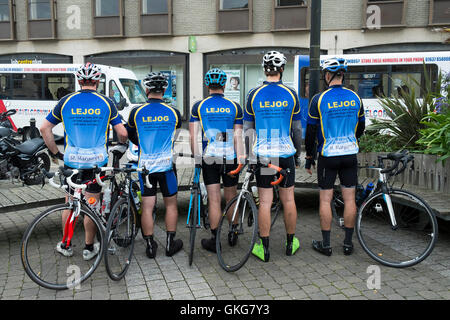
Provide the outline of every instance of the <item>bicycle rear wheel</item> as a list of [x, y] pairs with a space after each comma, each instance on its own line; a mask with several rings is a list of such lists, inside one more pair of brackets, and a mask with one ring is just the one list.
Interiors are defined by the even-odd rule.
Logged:
[[103, 230], [98, 219], [89, 209], [82, 207], [80, 215], [76, 218], [71, 243], [71, 251], [66, 251], [67, 257], [56, 250], [57, 246], [63, 239], [63, 230], [67, 219], [63, 219], [63, 211], [71, 212], [70, 207], [66, 204], [60, 204], [52, 207], [39, 214], [28, 227], [25, 232], [22, 239], [21, 256], [23, 266], [28, 276], [39, 285], [49, 289], [62, 290], [76, 287], [88, 278], [96, 269], [100, 263], [103, 252], [103, 231], [97, 232], [99, 251], [95, 258], [85, 261], [83, 257], [83, 250], [85, 246], [85, 237], [84, 220], [87, 216], [93, 221], [98, 230]]
[[197, 228], [198, 220], [198, 213], [200, 202], [199, 195], [200, 195], [197, 189], [194, 189], [191, 194], [192, 199], [192, 205], [191, 210], [189, 214], [189, 223], [187, 226], [190, 230], [189, 241], [190, 245], [188, 258], [189, 266], [192, 266], [194, 252], [196, 232]]
[[116, 203], [113, 208], [107, 224], [105, 240], [105, 248], [104, 255], [106, 270], [111, 279], [117, 281], [124, 277], [130, 265], [133, 253], [135, 239], [137, 227], [136, 226], [136, 215], [132, 208], [128, 204], [128, 199], [121, 197]]
[[422, 261], [431, 253], [437, 240], [438, 234], [438, 227], [436, 218], [431, 208], [422, 199], [410, 192], [398, 189], [394, 189], [389, 192], [392, 203], [394, 213], [397, 224], [396, 228], [392, 227], [387, 204], [385, 199], [386, 197], [382, 192], [378, 192], [369, 197], [362, 205], [358, 213], [356, 224], [356, 232], [359, 240], [363, 248], [373, 259], [382, 264], [387, 266], [399, 268], [412, 266]]
[[[257, 237], [258, 227], [258, 210], [251, 194], [244, 192], [231, 200], [226, 206], [218, 226], [216, 240], [216, 248], [218, 260], [221, 267], [228, 272], [233, 272], [239, 270], [246, 262], [250, 255]], [[228, 221], [227, 211], [231, 217], [236, 209], [235, 221]], [[252, 221], [251, 226], [248, 222], [248, 216], [252, 217]], [[239, 206], [235, 209], [236, 205]]]

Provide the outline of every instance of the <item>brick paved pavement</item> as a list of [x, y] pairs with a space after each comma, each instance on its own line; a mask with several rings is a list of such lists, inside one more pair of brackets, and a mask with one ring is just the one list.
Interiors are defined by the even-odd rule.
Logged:
[[282, 219], [278, 219], [271, 234], [271, 262], [263, 263], [252, 256], [242, 269], [235, 273], [228, 273], [222, 270], [214, 255], [200, 248], [200, 238], [209, 236], [209, 231], [200, 230], [197, 234], [197, 246], [192, 267], [187, 264], [188, 231], [184, 226], [188, 204], [188, 192], [180, 192], [179, 198], [180, 214], [177, 236], [185, 242], [185, 250], [170, 258], [164, 255], [164, 247], [165, 237], [162, 201], [158, 201], [159, 205], [155, 235], [160, 245], [156, 260], [151, 260], [146, 257], [144, 244], [140, 234], [137, 239], [134, 258], [125, 280], [116, 282], [109, 279], [102, 263], [90, 279], [83, 283], [80, 290], [53, 291], [39, 287], [24, 274], [20, 259], [20, 247], [21, 237], [27, 225], [43, 208], [0, 214], [0, 296], [1, 300], [34, 299], [191, 299], [201, 300], [206, 299], [261, 299], [331, 299], [335, 300], [344, 299], [450, 299], [450, 237], [448, 233], [441, 233], [435, 249], [429, 258], [417, 266], [406, 269], [394, 269], [381, 266], [381, 290], [371, 290], [367, 289], [367, 268], [375, 263], [363, 252], [355, 238], [355, 253], [349, 257], [343, 256], [340, 246], [343, 236], [342, 230], [333, 227], [332, 242], [336, 246], [332, 257], [325, 257], [313, 251], [310, 244], [312, 239], [320, 236], [319, 220], [317, 214], [318, 192], [312, 190], [296, 189], [296, 200], [299, 210], [299, 216], [296, 235], [300, 238], [301, 248], [292, 258], [284, 255], [285, 234]]

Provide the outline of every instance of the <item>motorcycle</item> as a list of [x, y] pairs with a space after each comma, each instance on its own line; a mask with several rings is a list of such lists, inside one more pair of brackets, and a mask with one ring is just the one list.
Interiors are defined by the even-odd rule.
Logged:
[[[8, 179], [12, 182], [16, 179], [18, 179], [27, 185], [37, 185], [42, 183], [44, 177], [41, 171], [43, 169], [50, 171], [50, 158], [47, 152], [47, 148], [43, 139], [41, 138], [34, 138], [21, 143], [18, 140], [14, 139], [15, 133], [11, 128], [0, 126], [0, 179]], [[12, 113], [10, 111], [0, 114], [0, 120], [4, 114]]]

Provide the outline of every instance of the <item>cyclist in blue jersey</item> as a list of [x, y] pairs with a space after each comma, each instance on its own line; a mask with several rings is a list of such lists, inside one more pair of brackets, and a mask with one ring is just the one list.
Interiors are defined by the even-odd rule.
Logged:
[[141, 228], [143, 237], [147, 244], [146, 253], [149, 259], [155, 258], [158, 245], [153, 237], [154, 228], [153, 211], [156, 201], [156, 189], [158, 183], [162, 194], [166, 210], [165, 220], [167, 237], [166, 242], [166, 256], [172, 256], [183, 248], [183, 242], [179, 239], [175, 240], [177, 222], [178, 218], [177, 199], [177, 181], [176, 170], [173, 164], [173, 145], [177, 135], [177, 131], [181, 126], [181, 116], [178, 110], [163, 102], [163, 96], [168, 84], [167, 77], [161, 73], [151, 72], [143, 81], [148, 97], [147, 103], [132, 110], [126, 127], [131, 141], [139, 147], [138, 167], [145, 167], [149, 172], [149, 180], [152, 186], [151, 190], [142, 182], [144, 177], [140, 176], [142, 197], [142, 207]]
[[[212, 252], [216, 253], [216, 234], [221, 215], [221, 200], [220, 181], [222, 177], [224, 188], [224, 196], [227, 203], [237, 194], [238, 175], [233, 178], [225, 174], [236, 169], [238, 164], [238, 159], [244, 156], [242, 137], [243, 115], [241, 106], [236, 102], [224, 97], [224, 90], [227, 79], [226, 73], [216, 67], [208, 71], [205, 76], [205, 83], [209, 91], [209, 97], [194, 104], [189, 125], [191, 150], [197, 160], [201, 154], [198, 147], [198, 137], [199, 129], [201, 125], [203, 137], [203, 160], [202, 165], [203, 179], [206, 186], [209, 202], [209, 218], [212, 236], [210, 239], [202, 239], [201, 243], [203, 248]], [[237, 230], [228, 234], [228, 241], [231, 246], [235, 245], [237, 241]]]
[[[109, 134], [109, 125], [111, 124], [117, 134], [119, 141], [123, 143], [127, 141], [127, 132], [122, 123], [115, 103], [107, 97], [96, 92], [102, 73], [99, 67], [91, 63], [87, 63], [78, 69], [76, 76], [81, 88], [80, 91], [66, 95], [59, 101], [51, 113], [46, 117], [40, 129], [43, 138], [53, 158], [64, 160], [65, 168], [82, 169], [91, 169], [97, 166], [105, 166], [108, 162], [107, 141]], [[99, 243], [93, 243], [97, 231], [94, 222], [86, 216], [84, 220], [85, 234], [85, 247], [83, 251], [83, 258], [89, 261], [99, 252]], [[59, 151], [54, 139], [52, 128], [62, 122], [64, 126], [64, 155]], [[99, 202], [101, 188], [98, 184], [90, 184], [86, 190], [86, 198], [94, 197]], [[73, 249], [60, 242], [55, 250], [66, 256], [73, 256]], [[81, 181], [88, 181], [94, 179], [94, 170], [84, 170], [81, 176]], [[64, 227], [69, 212], [63, 212], [62, 221]]]
[[[281, 52], [271, 51], [264, 55], [262, 64], [266, 77], [263, 85], [251, 90], [248, 94], [244, 117], [244, 128], [246, 143], [246, 154], [254, 161], [270, 162], [290, 172], [280, 185], [280, 199], [283, 205], [285, 226], [287, 235], [286, 246], [286, 255], [293, 255], [300, 246], [299, 240], [295, 236], [295, 232], [297, 220], [297, 210], [294, 198], [295, 170], [300, 153], [302, 132], [301, 128], [300, 107], [297, 93], [292, 89], [284, 85], [282, 81], [282, 76], [287, 59]], [[263, 168], [256, 173], [256, 178], [260, 202], [258, 216], [260, 240], [253, 249], [252, 253], [265, 262], [269, 261], [269, 238], [271, 222], [271, 209], [273, 198], [273, 188], [271, 184], [274, 178], [274, 170]], [[252, 149], [250, 147], [254, 132], [256, 136]]]
[[320, 191], [320, 203], [319, 210], [323, 241], [313, 240], [312, 246], [317, 251], [328, 256], [332, 255], [332, 250], [330, 242], [330, 234], [332, 218], [331, 204], [336, 176], [339, 175], [342, 193], [345, 205], [344, 214], [345, 237], [343, 248], [345, 256], [353, 253], [352, 239], [356, 215], [355, 190], [357, 183], [357, 167], [358, 139], [363, 134], [365, 127], [365, 121], [363, 104], [359, 96], [351, 90], [343, 87], [344, 75], [347, 70], [347, 63], [345, 59], [339, 58], [332, 58], [325, 61], [322, 66], [324, 76], [328, 89], [314, 96], [310, 103], [305, 140], [306, 152], [306, 161], [305, 168], [312, 175], [311, 167], [314, 163], [316, 152], [316, 138], [318, 142], [318, 180]]

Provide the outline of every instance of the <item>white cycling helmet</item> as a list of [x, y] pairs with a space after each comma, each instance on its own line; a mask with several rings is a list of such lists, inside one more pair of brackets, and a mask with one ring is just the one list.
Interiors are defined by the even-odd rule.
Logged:
[[287, 60], [284, 54], [281, 53], [277, 51], [269, 51], [263, 56], [263, 60], [262, 65], [265, 72], [276, 71], [278, 71], [286, 65]]
[[78, 81], [89, 80], [96, 81], [101, 79], [102, 73], [100, 68], [96, 65], [89, 62], [87, 62], [87, 63], [81, 66], [77, 71], [76, 76]]
[[326, 60], [322, 63], [322, 70], [334, 73], [341, 71], [347, 71], [347, 63], [346, 59], [342, 58], [334, 57], [335, 58], [330, 58]]

